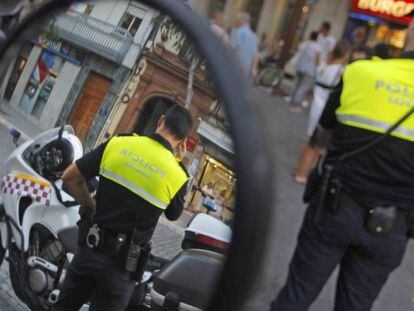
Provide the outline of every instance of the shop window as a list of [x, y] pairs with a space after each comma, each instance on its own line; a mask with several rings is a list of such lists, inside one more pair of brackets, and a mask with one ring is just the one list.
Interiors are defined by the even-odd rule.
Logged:
[[132, 5], [127, 9], [127, 10], [120, 23], [120, 27], [126, 30], [134, 37], [138, 31], [139, 28], [142, 23], [143, 20], [146, 13], [146, 11], [136, 6]]
[[90, 15], [92, 13], [94, 6], [92, 5], [87, 5], [84, 11], [85, 14]]
[[121, 25], [120, 25], [123, 29], [128, 30], [131, 35], [134, 36], [138, 30], [142, 22], [142, 19], [139, 18], [134, 16], [127, 12], [121, 22]]
[[60, 73], [65, 62], [61, 57], [46, 51], [43, 51], [28, 83], [25, 90], [20, 106], [21, 109], [37, 118], [40, 118], [56, 83], [56, 81]]
[[[206, 186], [211, 188], [211, 193], [217, 202], [221, 207], [218, 215], [213, 215], [230, 224], [234, 216], [235, 195], [236, 189], [236, 183], [237, 181], [235, 173], [225, 165], [209, 155], [205, 155], [200, 162], [201, 163], [198, 167], [194, 182], [198, 189], [201, 189]], [[190, 197], [191, 202], [188, 202], [194, 212], [205, 212], [205, 209], [202, 205], [203, 198], [199, 190], [195, 190]]]
[[85, 15], [90, 15], [92, 12], [94, 8], [94, 5], [87, 4], [81, 3], [76, 3], [71, 6], [70, 11], [74, 11], [80, 13], [87, 14]]

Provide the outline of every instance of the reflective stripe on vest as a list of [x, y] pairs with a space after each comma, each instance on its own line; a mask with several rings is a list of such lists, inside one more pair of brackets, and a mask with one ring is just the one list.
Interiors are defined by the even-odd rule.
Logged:
[[158, 142], [148, 137], [130, 136], [112, 138], [105, 149], [100, 168], [100, 175], [128, 189], [148, 202], [157, 207], [163, 210], [167, 208], [173, 198], [188, 179], [186, 174], [179, 164], [172, 153]]
[[[352, 125], [353, 123], [356, 126], [361, 125], [365, 125], [366, 129], [370, 129], [374, 131], [377, 129], [381, 129], [384, 133], [390, 129], [394, 124], [366, 119], [357, 116], [343, 115], [336, 115], [339, 122]], [[394, 130], [395, 134], [399, 134], [406, 137], [410, 138], [414, 141], [414, 129], [409, 129], [401, 126]]]
[[[414, 106], [414, 60], [408, 59], [391, 59], [389, 60], [368, 60], [358, 61], [348, 66], [345, 71], [343, 77], [343, 88], [341, 98], [340, 106], [336, 111], [337, 119], [340, 123], [380, 133], [384, 133]], [[413, 116], [408, 119], [398, 128], [392, 134], [393, 136], [414, 142], [414, 118]]]
[[131, 182], [117, 175], [102, 168], [100, 170], [100, 174], [112, 180], [117, 182], [119, 184], [123, 185], [130, 190], [144, 198], [149, 202], [154, 205], [162, 209], [166, 209], [168, 205], [154, 197], [153, 196]]

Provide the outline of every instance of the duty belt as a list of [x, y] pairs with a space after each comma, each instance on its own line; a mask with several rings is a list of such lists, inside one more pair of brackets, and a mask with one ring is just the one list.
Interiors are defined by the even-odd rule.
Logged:
[[115, 232], [111, 230], [102, 229], [95, 223], [89, 230], [86, 240], [86, 244], [89, 248], [94, 249], [101, 248], [111, 248], [119, 250], [123, 246], [127, 240], [131, 238], [132, 233], [121, 233]]

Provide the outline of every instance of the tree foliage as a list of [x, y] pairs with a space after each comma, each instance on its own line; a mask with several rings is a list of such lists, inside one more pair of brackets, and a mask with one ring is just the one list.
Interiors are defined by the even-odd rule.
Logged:
[[157, 28], [160, 33], [163, 40], [166, 41], [173, 41], [173, 47], [178, 50], [179, 55], [183, 56], [187, 61], [192, 62], [195, 60], [200, 63], [200, 56], [196, 48], [192, 42], [189, 38], [186, 32], [169, 17], [161, 14], [153, 19], [153, 25]]

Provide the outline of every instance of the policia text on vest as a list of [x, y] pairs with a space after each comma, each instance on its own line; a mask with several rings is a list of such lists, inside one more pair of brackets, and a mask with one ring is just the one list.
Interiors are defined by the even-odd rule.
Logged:
[[[414, 105], [414, 80], [412, 74], [414, 71], [414, 61], [407, 59], [393, 59], [389, 60], [381, 60], [375, 61], [369, 60], [357, 62], [348, 66], [343, 75], [343, 83], [344, 87], [341, 98], [341, 104], [336, 112], [337, 118], [340, 123], [380, 133], [384, 133]], [[411, 118], [393, 132], [391, 135], [407, 140], [414, 141], [414, 119]]]
[[176, 159], [172, 153], [157, 142], [147, 137], [132, 136], [130, 137], [118, 137], [111, 140], [105, 150], [101, 164], [100, 171], [101, 175], [125, 187], [160, 209], [165, 210], [171, 200], [188, 179], [188, 177], [179, 164], [179, 159]]

